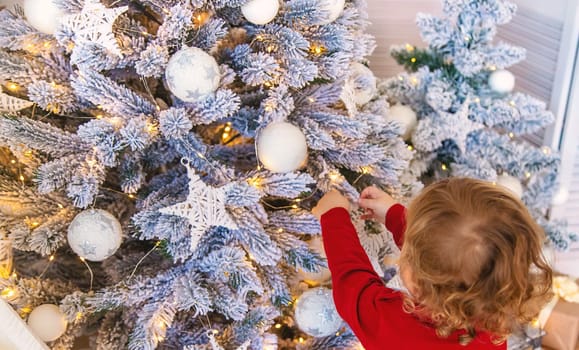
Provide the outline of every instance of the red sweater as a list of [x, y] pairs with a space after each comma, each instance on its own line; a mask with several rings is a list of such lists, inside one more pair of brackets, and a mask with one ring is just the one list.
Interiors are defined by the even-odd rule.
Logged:
[[[421, 322], [411, 314], [405, 312], [402, 307], [403, 298], [400, 292], [386, 287], [374, 270], [360, 242], [347, 210], [343, 208], [335, 208], [322, 215], [321, 222], [324, 246], [332, 277], [334, 301], [338, 312], [349, 325], [366, 350], [391, 349], [426, 349], [430, 350], [445, 349], [477, 350], [484, 349], [506, 349], [506, 343], [498, 345], [492, 344], [490, 334], [478, 331], [476, 338], [467, 346], [459, 345], [458, 336], [466, 332], [462, 330], [457, 331], [447, 338], [441, 338], [437, 336], [433, 327]], [[405, 208], [398, 204], [390, 208], [386, 216], [386, 226], [393, 235], [397, 245], [401, 248], [405, 226]]]

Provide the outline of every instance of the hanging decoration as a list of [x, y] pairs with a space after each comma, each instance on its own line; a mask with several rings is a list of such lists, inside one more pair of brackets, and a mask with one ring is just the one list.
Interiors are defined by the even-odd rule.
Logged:
[[114, 254], [120, 246], [122, 241], [122, 229], [120, 224], [116, 217], [104, 210], [98, 209], [90, 209], [81, 212], [75, 217], [69, 226], [67, 237], [69, 245], [74, 252], [84, 259], [97, 262], [102, 261]]

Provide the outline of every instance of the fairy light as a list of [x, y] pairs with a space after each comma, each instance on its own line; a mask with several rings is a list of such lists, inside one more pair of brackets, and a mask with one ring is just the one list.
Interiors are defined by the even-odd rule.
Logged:
[[228, 138], [229, 138], [230, 134], [228, 132], [224, 132], [222, 135], [222, 139], [225, 140]]
[[509, 132], [508, 134], [509, 138], [513, 139], [514, 137], [514, 133], [513, 132]]
[[40, 224], [39, 222], [35, 221], [31, 223], [31, 225], [34, 229], [34, 227], [38, 227]]
[[516, 106], [516, 104], [514, 100], [511, 100], [509, 103], [509, 105], [514, 106], [512, 107]]
[[369, 174], [371, 169], [368, 167], [362, 167], [361, 169], [363, 174]]
[[276, 323], [274, 327], [277, 329], [279, 329], [283, 326], [279, 323], [277, 323], [277, 325]]
[[283, 233], [284, 231], [284, 229], [282, 228], [280, 228], [276, 231], [279, 233]]
[[416, 57], [413, 57], [409, 60], [413, 63], [415, 63], [417, 61]]
[[414, 149], [415, 148], [411, 145], [408, 145], [407, 148], [408, 150], [413, 151]]
[[224, 132], [228, 133], [228, 131], [229, 133], [232, 129], [230, 125], [226, 125], [225, 129], [224, 127]]
[[527, 179], [531, 177], [531, 173], [529, 172], [525, 172], [525, 176]]
[[270, 46], [267, 46], [266, 50], [269, 54], [270, 53], [275, 50], [275, 46], [273, 45], [268, 45]]
[[11, 162], [11, 164], [15, 164], [16, 162], [17, 161], [13, 159], [9, 162]]
[[412, 85], [418, 85], [419, 81], [418, 78], [414, 77], [412, 77], [411, 80]]
[[3, 289], [1, 293], [0, 294], [3, 298], [9, 298], [13, 297], [16, 293], [15, 290], [9, 287]]
[[333, 172], [329, 174], [329, 177], [331, 181], [335, 182], [339, 177], [339, 173], [335, 172]]
[[293, 204], [291, 207], [294, 209], [298, 209], [298, 205], [297, 204]]
[[82, 320], [83, 314], [83, 313], [79, 311], [80, 312], [77, 312], [75, 317], [78, 322], [81, 318]]
[[193, 16], [194, 24], [199, 27], [202, 26], [207, 23], [210, 17], [210, 13], [206, 12], [199, 12]]
[[49, 257], [49, 262], [50, 262], [54, 261], [55, 257], [56, 256], [52, 255]]
[[469, 42], [471, 39], [469, 36], [466, 36], [464, 37], [465, 41]]
[[475, 102], [478, 103], [480, 103], [480, 98], [476, 97], [478, 98], [475, 98]]
[[407, 43], [405, 46], [406, 50], [409, 52], [410, 52], [414, 51], [414, 46], [410, 45], [412, 44]]
[[316, 101], [315, 98], [311, 97], [308, 97], [308, 102], [313, 103]]
[[248, 182], [252, 187], [259, 188], [261, 185], [261, 180], [258, 178], [250, 178], [249, 180], [248, 178]]
[[11, 82], [7, 84], [7, 88], [11, 91], [15, 91], [18, 90], [19, 86], [15, 83], [13, 82]]
[[272, 83], [268, 81], [267, 80], [264, 84], [264, 86], [268, 88], [272, 87]]
[[23, 175], [20, 175], [19, 178], [20, 181], [25, 181], [25, 179]]
[[97, 119], [102, 119], [103, 117], [103, 115], [102, 114], [98, 114], [94, 117]]
[[310, 47], [310, 52], [316, 55], [320, 55], [324, 53], [326, 50], [325, 46], [314, 44]]
[[220, 332], [216, 329], [213, 329], [212, 332], [215, 336], [216, 335]]
[[448, 170], [448, 168], [446, 164], [442, 164], [441, 167], [442, 170], [444, 171]]
[[258, 34], [257, 36], [256, 34], [256, 40], [261, 41], [265, 38], [263, 36], [262, 34]]
[[65, 207], [63, 205], [59, 203], [58, 206], [61, 210], [62, 209]]
[[43, 47], [45, 48], [49, 48], [51, 46], [51, 42], [50, 41], [46, 41], [45, 43], [44, 41]]
[[489, 68], [490, 71], [494, 71], [498, 68], [494, 65], [491, 65]]
[[133, 199], [135, 198], [135, 195], [131, 193], [132, 194], [128, 194], [128, 198]]
[[303, 337], [299, 337], [298, 339], [299, 343], [303, 343], [304, 342], [304, 338]]

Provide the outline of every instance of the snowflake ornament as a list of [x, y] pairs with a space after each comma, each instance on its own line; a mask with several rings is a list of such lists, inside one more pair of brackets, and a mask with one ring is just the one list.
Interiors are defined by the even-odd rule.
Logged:
[[83, 8], [81, 12], [63, 17], [62, 21], [62, 25], [74, 32], [74, 38], [75, 44], [92, 43], [100, 45], [116, 55], [121, 56], [121, 51], [112, 29], [114, 23], [118, 16], [127, 11], [129, 6], [123, 6], [115, 8], [106, 8], [99, 0], [86, 0]]
[[185, 202], [179, 203], [158, 210], [163, 214], [179, 216], [187, 219], [191, 226], [191, 249], [195, 250], [201, 238], [210, 227], [215, 226], [222, 226], [233, 230], [238, 228], [236, 224], [227, 211], [225, 207], [225, 189], [207, 186], [195, 172], [195, 170], [185, 158], [182, 162], [186, 167], [189, 179], [189, 192]]

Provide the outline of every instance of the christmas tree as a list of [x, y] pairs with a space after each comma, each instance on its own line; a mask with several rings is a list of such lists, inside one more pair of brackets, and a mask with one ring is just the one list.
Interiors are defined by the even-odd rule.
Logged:
[[516, 4], [503, 0], [444, 0], [443, 5], [443, 17], [419, 13], [416, 21], [421, 35], [429, 47], [422, 49], [409, 44], [392, 48], [392, 56], [406, 68], [407, 72], [381, 82], [379, 90], [391, 99], [390, 119], [401, 123], [410, 149], [416, 152], [409, 172], [422, 176], [425, 182], [452, 176], [464, 176], [489, 180], [506, 187], [523, 200], [536, 219], [544, 228], [550, 242], [559, 250], [565, 250], [577, 236], [566, 231], [564, 222], [547, 221], [547, 213], [557, 189], [558, 168], [560, 161], [558, 154], [547, 147], [537, 147], [526, 140], [524, 136], [538, 132], [553, 121], [553, 115], [546, 110], [545, 103], [521, 92], [513, 92], [516, 78], [505, 69], [525, 59], [525, 49], [505, 43], [493, 41], [498, 26], [509, 22], [516, 11]]
[[[401, 138], [399, 125], [384, 119], [387, 103], [376, 95], [376, 79], [363, 63], [376, 44], [365, 31], [367, 24], [364, 0], [171, 0], [115, 1], [83, 0], [26, 0], [22, 10], [0, 12], [0, 80], [2, 84], [0, 128], [0, 291], [2, 296], [28, 323], [33, 332], [55, 349], [70, 349], [77, 337], [88, 334], [95, 349], [248, 349], [356, 347], [358, 342], [338, 318], [327, 287], [328, 275], [319, 241], [320, 226], [309, 210], [322, 193], [334, 187], [356, 202], [360, 188], [377, 183], [399, 197], [411, 195], [421, 185], [405, 170], [412, 155]], [[385, 228], [355, 218], [363, 243], [379, 270], [383, 258], [394, 251]]]

